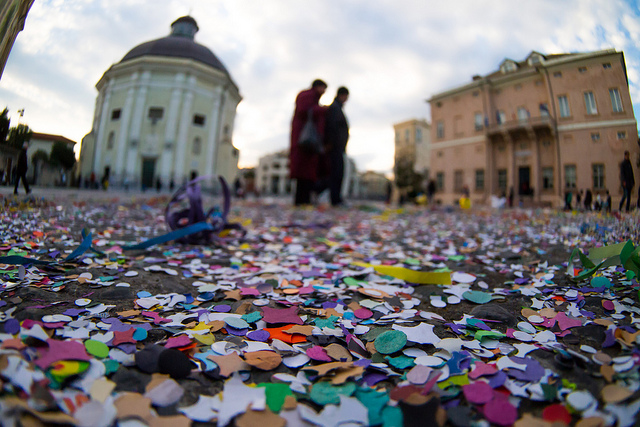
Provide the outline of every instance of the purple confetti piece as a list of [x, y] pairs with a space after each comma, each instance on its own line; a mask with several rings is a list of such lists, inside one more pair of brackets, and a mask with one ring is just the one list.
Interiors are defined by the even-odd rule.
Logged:
[[214, 307], [213, 306], [213, 311], [216, 312], [223, 313], [227, 313], [231, 311], [231, 306], [225, 304], [221, 304]]
[[117, 346], [117, 348], [121, 350], [125, 353], [127, 354], [131, 354], [135, 353], [137, 349], [136, 344], [130, 343], [122, 343]]
[[70, 308], [63, 312], [63, 314], [68, 316], [75, 317], [77, 316], [81, 313], [87, 311], [86, 309], [82, 309]]
[[504, 384], [507, 379], [507, 374], [503, 371], [498, 371], [496, 374], [489, 376], [484, 377], [489, 380], [489, 384], [493, 389], [500, 387]]
[[364, 382], [370, 387], [372, 387], [379, 382], [387, 379], [388, 378], [386, 375], [378, 373], [368, 373], [363, 376], [363, 378]]
[[225, 328], [229, 334], [236, 336], [244, 336], [247, 334], [248, 330], [247, 328], [243, 329], [239, 329], [235, 328], [232, 327], [227, 324], [226, 326], [225, 324]]
[[13, 335], [17, 334], [20, 330], [20, 325], [19, 320], [11, 318], [13, 319], [8, 319], [4, 324], [4, 332]]
[[255, 341], [266, 342], [270, 337], [270, 335], [268, 331], [262, 330], [254, 330], [256, 331], [251, 331], [245, 336], [248, 338]]

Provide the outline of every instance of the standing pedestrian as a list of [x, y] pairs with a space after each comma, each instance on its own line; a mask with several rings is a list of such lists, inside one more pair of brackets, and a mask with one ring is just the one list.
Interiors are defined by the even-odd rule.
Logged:
[[295, 108], [291, 124], [290, 153], [290, 178], [296, 180], [296, 190], [294, 200], [294, 206], [306, 205], [311, 203], [311, 193], [318, 179], [318, 172], [320, 160], [320, 153], [306, 152], [300, 148], [298, 143], [303, 128], [310, 114], [321, 138], [324, 134], [324, 119], [326, 108], [319, 105], [319, 100], [326, 90], [327, 85], [324, 81], [317, 79], [312, 84], [311, 88], [302, 91], [296, 96]]
[[626, 212], [630, 211], [631, 192], [635, 184], [633, 169], [633, 167], [630, 161], [630, 155], [629, 151], [624, 151], [624, 159], [620, 166], [620, 178], [623, 191], [623, 196], [618, 207], [621, 212], [624, 203], [626, 200]]
[[345, 87], [340, 87], [333, 102], [326, 111], [325, 128], [325, 135], [324, 139], [326, 154], [328, 158], [329, 168], [328, 186], [330, 191], [330, 197], [332, 206], [338, 206], [344, 204], [341, 195], [341, 191], [344, 173], [344, 158], [346, 151], [346, 147], [349, 137], [349, 125], [343, 110], [344, 103], [349, 99], [349, 90]]
[[564, 209], [568, 211], [571, 211], [572, 209], [572, 201], [573, 193], [570, 191], [572, 190], [567, 190], [565, 194], [565, 205]]
[[18, 193], [18, 187], [21, 179], [27, 195], [31, 192], [27, 181], [26, 174], [28, 167], [27, 159], [28, 142], [24, 142], [23, 146], [19, 154], [16, 170], [16, 176], [15, 181], [14, 194], [17, 195]]
[[612, 198], [609, 192], [609, 190], [606, 190], [605, 213], [609, 214], [611, 213], [612, 205]]
[[587, 189], [585, 194], [584, 203], [584, 207], [586, 211], [591, 211], [592, 207], [593, 200], [593, 196], [592, 193], [590, 189]]
[[427, 200], [427, 202], [429, 206], [432, 204], [434, 195], [436, 191], [436, 182], [432, 179], [431, 178], [428, 182], [426, 190]]

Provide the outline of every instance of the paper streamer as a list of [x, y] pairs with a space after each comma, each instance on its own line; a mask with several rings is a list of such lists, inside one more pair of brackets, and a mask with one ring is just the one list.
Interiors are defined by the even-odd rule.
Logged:
[[356, 262], [352, 264], [367, 268], [373, 268], [377, 273], [400, 279], [410, 283], [423, 284], [436, 284], [451, 285], [451, 274], [448, 272], [424, 272], [408, 269], [403, 267], [389, 266], [374, 265], [366, 263]]

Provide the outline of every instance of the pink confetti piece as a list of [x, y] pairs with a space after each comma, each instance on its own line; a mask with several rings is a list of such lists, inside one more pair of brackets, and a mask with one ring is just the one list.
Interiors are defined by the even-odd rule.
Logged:
[[498, 372], [498, 368], [494, 365], [488, 364], [481, 362], [476, 362], [474, 370], [470, 372], [468, 376], [472, 379], [476, 379], [482, 376], [488, 375], [492, 375]]
[[183, 347], [188, 345], [191, 344], [191, 339], [186, 335], [181, 335], [176, 337], [172, 337], [168, 339], [166, 345], [165, 343], [165, 348], [172, 348]]
[[373, 316], [373, 315], [372, 311], [368, 309], [363, 307], [358, 309], [354, 311], [354, 314], [357, 318], [362, 319], [368, 319]]
[[319, 346], [314, 346], [306, 350], [306, 352], [307, 356], [314, 360], [319, 361], [331, 362], [332, 360], [328, 355], [326, 351], [323, 347]]
[[488, 421], [502, 426], [508, 426], [514, 424], [518, 417], [518, 413], [517, 408], [512, 405], [507, 399], [496, 395], [494, 399], [484, 405], [484, 414]]
[[494, 398], [494, 391], [492, 387], [488, 384], [482, 381], [477, 381], [477, 382], [463, 386], [463, 393], [465, 397], [470, 403], [481, 404], [487, 403]]
[[609, 300], [602, 300], [602, 305], [604, 309], [610, 311], [614, 310], [615, 307], [613, 302]]
[[564, 331], [570, 328], [582, 326], [581, 320], [577, 319], [572, 319], [568, 317], [565, 313], [558, 313], [554, 319], [558, 324], [561, 330]]
[[150, 311], [145, 311], [141, 312], [141, 316], [142, 315], [153, 319], [153, 323], [157, 325], [161, 323], [165, 323], [172, 322], [170, 321], [172, 320], [161, 317], [158, 313]]
[[71, 340], [67, 341], [62, 341], [51, 339], [47, 339], [48, 348], [41, 350], [41, 357], [36, 360], [35, 364], [43, 370], [47, 369], [53, 363], [64, 360], [72, 360], [89, 361], [93, 358], [85, 352], [86, 350], [84, 344], [80, 342]]
[[279, 309], [267, 307], [262, 307], [263, 316], [263, 320], [268, 323], [279, 323], [296, 324], [301, 325], [304, 323], [298, 315], [298, 307], [292, 307], [285, 309]]

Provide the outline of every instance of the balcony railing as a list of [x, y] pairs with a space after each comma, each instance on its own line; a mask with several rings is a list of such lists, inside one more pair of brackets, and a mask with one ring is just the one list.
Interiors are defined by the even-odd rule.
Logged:
[[489, 125], [486, 129], [487, 134], [493, 134], [512, 131], [523, 130], [530, 130], [544, 128], [548, 128], [553, 131], [555, 127], [555, 121], [552, 117], [546, 116], [541, 116], [537, 117], [530, 117], [522, 119], [513, 120], [498, 124], [494, 123]]

